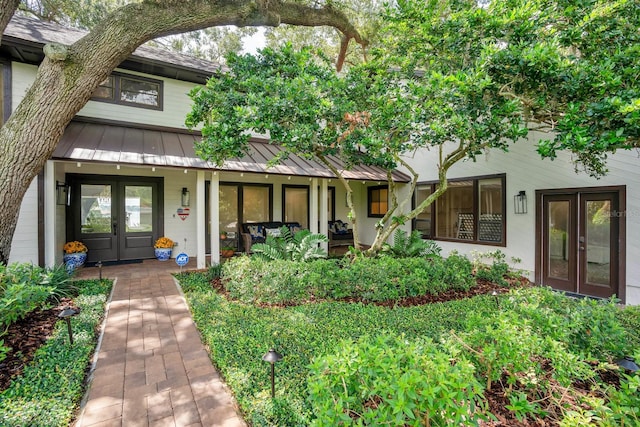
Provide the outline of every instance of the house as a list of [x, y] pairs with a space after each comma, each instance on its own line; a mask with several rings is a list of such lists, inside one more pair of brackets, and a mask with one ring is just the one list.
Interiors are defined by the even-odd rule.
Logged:
[[[507, 261], [514, 257], [521, 261], [512, 265], [525, 271], [534, 282], [572, 293], [600, 297], [616, 296], [628, 304], [640, 304], [640, 265], [632, 261], [640, 256], [640, 177], [638, 171], [638, 152], [621, 150], [608, 158], [609, 173], [600, 179], [595, 179], [582, 172], [576, 172], [570, 154], [562, 153], [556, 160], [542, 160], [535, 150], [536, 141], [549, 136], [534, 132], [527, 138], [513, 145], [508, 153], [493, 150], [476, 160], [457, 163], [449, 172], [450, 187], [431, 208], [421, 214], [412, 225], [425, 236], [438, 241], [445, 253], [452, 250], [471, 255], [473, 251], [486, 252], [499, 250], [507, 255]], [[414, 196], [417, 203], [435, 190], [437, 179], [436, 172], [420, 166], [435, 162], [434, 152], [423, 151], [408, 160], [410, 164], [421, 171], [421, 181]]]
[[[178, 242], [177, 251], [197, 258], [198, 267], [204, 267], [207, 254], [214, 261], [219, 260], [220, 231], [229, 231], [236, 249], [241, 250], [238, 235], [241, 223], [267, 221], [297, 222], [315, 232], [326, 233], [328, 220], [348, 218], [344, 190], [336, 178], [320, 164], [294, 157], [281, 166], [267, 169], [265, 164], [279, 149], [258, 138], [251, 139], [251, 155], [228, 161], [219, 169], [195, 157], [192, 144], [200, 134], [186, 130], [183, 121], [191, 105], [186, 93], [220, 68], [216, 64], [142, 46], [110, 76], [68, 127], [56, 151], [24, 199], [10, 259], [50, 265], [61, 262], [63, 242], [78, 239], [90, 244], [89, 261], [119, 261], [153, 257], [152, 242], [163, 234]], [[493, 150], [477, 160], [458, 163], [449, 171], [450, 187], [442, 197], [410, 225], [426, 238], [437, 240], [446, 253], [454, 250], [467, 254], [499, 250], [522, 261], [514, 265], [539, 283], [576, 294], [603, 297], [616, 295], [627, 304], [640, 304], [640, 264], [631, 261], [640, 257], [640, 177], [636, 151], [621, 151], [609, 157], [609, 174], [599, 180], [575, 171], [570, 155], [564, 154], [554, 161], [541, 160], [535, 151], [535, 142], [545, 135], [531, 133], [528, 138], [514, 145], [508, 153]], [[16, 15], [6, 31], [0, 49], [5, 111], [16, 105], [35, 74], [45, 41], [71, 43], [83, 33]], [[352, 184], [362, 230], [371, 230], [386, 208], [388, 195], [383, 171], [362, 167], [346, 172]], [[413, 196], [417, 204], [435, 190], [437, 183], [434, 152], [419, 151], [406, 159], [420, 174], [420, 183]], [[409, 177], [400, 170], [393, 176], [402, 184]], [[372, 242], [373, 232], [361, 236], [364, 244]]]
[[[267, 163], [280, 150], [263, 139], [253, 137], [249, 155], [227, 161], [219, 168], [200, 159], [194, 153], [193, 144], [201, 135], [185, 128], [184, 121], [192, 103], [187, 93], [220, 69], [219, 65], [175, 53], [143, 46], [117, 68], [95, 91], [92, 98], [68, 126], [57, 148], [41, 174], [31, 185], [24, 199], [12, 245], [10, 262], [32, 262], [43, 266], [62, 263], [62, 247], [66, 241], [79, 240], [89, 246], [88, 262], [127, 261], [154, 257], [154, 241], [164, 235], [178, 243], [173, 255], [182, 252], [196, 258], [198, 267], [203, 269], [208, 255], [214, 262], [219, 260], [221, 246], [242, 250], [241, 224], [252, 222], [294, 222], [312, 231], [327, 234], [329, 220], [347, 220], [346, 192], [331, 171], [319, 163], [292, 155], [283, 165], [267, 168]], [[42, 47], [48, 42], [71, 44], [85, 32], [16, 15], [6, 29], [0, 48], [0, 74], [5, 120], [18, 103], [36, 74], [37, 66], [43, 59]], [[356, 167], [343, 173], [351, 183], [363, 226], [372, 229], [377, 217], [367, 218], [366, 203], [367, 189], [387, 180], [382, 168]], [[394, 176], [398, 182], [408, 182], [408, 176], [398, 171]], [[332, 160], [339, 169], [344, 169], [336, 158]], [[225, 241], [219, 238], [223, 230], [227, 232]]]

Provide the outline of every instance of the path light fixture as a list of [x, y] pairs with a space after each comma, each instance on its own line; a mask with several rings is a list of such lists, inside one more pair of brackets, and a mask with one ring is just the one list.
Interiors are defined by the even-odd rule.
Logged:
[[73, 344], [73, 338], [72, 329], [71, 325], [70, 320], [71, 317], [77, 314], [77, 311], [76, 311], [70, 308], [72, 307], [67, 306], [58, 316], [58, 317], [63, 319], [66, 321], [68, 330], [70, 344]]
[[274, 349], [270, 349], [267, 353], [262, 356], [262, 360], [271, 363], [271, 394], [272, 398], [275, 398], [275, 363], [282, 360], [283, 356], [275, 351]]
[[102, 280], [102, 262], [101, 260], [97, 262], [96, 265], [99, 269], [99, 280]]
[[499, 310], [500, 308], [499, 300], [498, 296], [498, 293], [495, 289], [492, 293], [492, 295], [495, 299], [496, 305]]
[[614, 362], [615, 364], [628, 371], [633, 372], [640, 370], [640, 367], [636, 364], [634, 359], [629, 356], [625, 356], [621, 359], [619, 359]]

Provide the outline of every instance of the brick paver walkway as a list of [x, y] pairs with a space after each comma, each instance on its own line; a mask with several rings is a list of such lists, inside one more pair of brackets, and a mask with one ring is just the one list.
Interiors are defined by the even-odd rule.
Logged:
[[[133, 426], [246, 426], [237, 412], [234, 400], [214, 368], [202, 343], [187, 306], [170, 273], [179, 270], [175, 263], [148, 260], [143, 263], [109, 267], [103, 267], [103, 277], [116, 279], [108, 310], [104, 332], [88, 392], [75, 427]], [[92, 267], [81, 270], [80, 277], [98, 277], [98, 268]]]

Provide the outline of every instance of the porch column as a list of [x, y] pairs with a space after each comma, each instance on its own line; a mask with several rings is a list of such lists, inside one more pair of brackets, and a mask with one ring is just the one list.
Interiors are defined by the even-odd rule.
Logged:
[[200, 170], [197, 173], [196, 198], [197, 202], [196, 219], [196, 225], [197, 267], [199, 269], [204, 269], [206, 266], [206, 234], [205, 198], [205, 172]]
[[[323, 178], [320, 182], [319, 213], [319, 233], [328, 236], [328, 180]], [[325, 242], [321, 244], [324, 249], [328, 251], [328, 242]]]
[[219, 206], [219, 175], [217, 171], [214, 171], [211, 177], [210, 192], [209, 196], [210, 204], [209, 212], [210, 210], [211, 232], [211, 240], [210, 244], [211, 252], [211, 264], [220, 264], [220, 249]]
[[310, 210], [309, 221], [310, 219], [309, 229], [312, 233], [317, 234], [318, 232], [318, 223], [319, 219], [318, 214], [318, 178], [313, 178], [311, 183], [310, 200]]
[[56, 228], [55, 224], [56, 220], [55, 216], [56, 212], [56, 193], [55, 164], [53, 161], [49, 160], [45, 163], [44, 172], [44, 252], [45, 266], [53, 268], [56, 264]]

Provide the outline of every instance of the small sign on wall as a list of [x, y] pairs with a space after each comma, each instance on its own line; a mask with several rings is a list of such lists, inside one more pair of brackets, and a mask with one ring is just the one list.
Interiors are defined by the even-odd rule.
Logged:
[[180, 219], [184, 221], [189, 215], [190, 213], [190, 208], [186, 207], [182, 207], [177, 209], [177, 213], [180, 218]]

